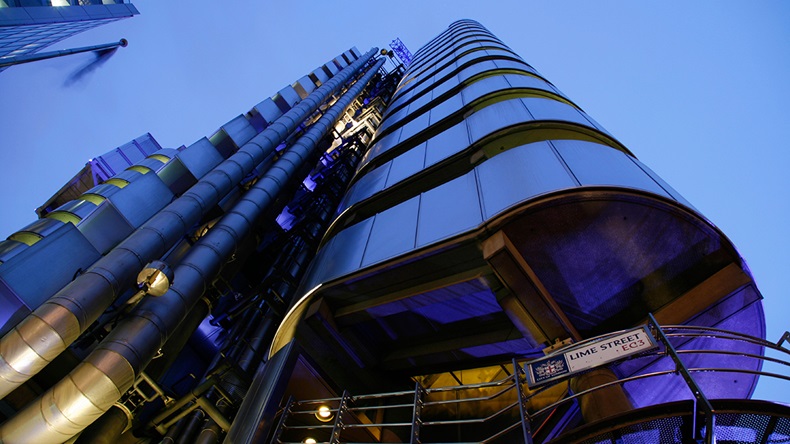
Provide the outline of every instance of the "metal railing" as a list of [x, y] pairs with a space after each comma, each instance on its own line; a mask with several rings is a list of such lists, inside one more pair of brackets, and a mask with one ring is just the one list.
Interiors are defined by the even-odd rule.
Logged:
[[[480, 443], [494, 442], [506, 435], [512, 440], [517, 428], [521, 428], [520, 441], [531, 444], [548, 422], [552, 414], [562, 408], [573, 408], [585, 395], [614, 386], [622, 386], [630, 382], [673, 375], [681, 377], [691, 394], [692, 404], [690, 438], [696, 442], [710, 444], [716, 442], [716, 410], [693, 375], [699, 373], [737, 373], [769, 377], [790, 381], [790, 350], [782, 346], [790, 340], [790, 333], [786, 333], [776, 344], [748, 335], [714, 328], [686, 326], [661, 326], [650, 314], [648, 325], [660, 348], [630, 357], [626, 360], [652, 360], [671, 359], [673, 369], [647, 372], [625, 377], [574, 393], [568, 387], [557, 401], [528, 411], [529, 402], [550, 389], [566, 383], [562, 381], [527, 390], [523, 362], [513, 359], [507, 377], [491, 382], [452, 386], [423, 388], [418, 382], [414, 390], [362, 395], [352, 395], [345, 393], [340, 397], [310, 400], [290, 400], [281, 412], [280, 422], [271, 442], [283, 444], [301, 442], [308, 432], [314, 434], [315, 442], [343, 443], [381, 442], [382, 430], [409, 430], [398, 435], [403, 442], [427, 444], [421, 440], [431, 428], [471, 426], [512, 419], [490, 435], [474, 441]], [[764, 371], [744, 368], [700, 367], [688, 367], [681, 357], [685, 355], [706, 355], [736, 356], [781, 365], [789, 370], [784, 374]], [[701, 338], [740, 342], [772, 350], [784, 356], [779, 358], [735, 350], [735, 345], [721, 349], [701, 349], [681, 348], [691, 341]], [[475, 416], [469, 415], [455, 419], [431, 417], [438, 407], [468, 407], [469, 411], [487, 411], [492, 413]], [[455, 399], [431, 399], [444, 393], [449, 394]], [[488, 392], [483, 396], [465, 396], [472, 391]], [[494, 400], [505, 405], [495, 410], [491, 409]], [[613, 335], [608, 334], [582, 342], [587, 343]], [[319, 417], [322, 412], [333, 420], [325, 422]], [[353, 441], [360, 436], [368, 437], [370, 441]], [[489, 409], [474, 409], [485, 404]], [[281, 440], [298, 437], [299, 441]], [[353, 436], [353, 431], [366, 431]], [[384, 420], [395, 416], [400, 420]], [[462, 442], [443, 439], [442, 442]], [[390, 414], [398, 410], [401, 414]]]

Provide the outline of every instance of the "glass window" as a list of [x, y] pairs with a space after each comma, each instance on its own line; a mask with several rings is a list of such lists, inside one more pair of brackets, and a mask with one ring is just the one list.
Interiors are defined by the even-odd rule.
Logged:
[[427, 141], [425, 161], [425, 167], [432, 165], [470, 146], [469, 136], [465, 122], [460, 122], [435, 136]]
[[460, 57], [456, 60], [456, 66], [460, 67], [464, 65], [464, 64], [473, 63], [475, 60], [487, 57], [489, 52], [485, 50], [477, 50], [466, 54]]
[[543, 193], [577, 186], [575, 181], [571, 177], [547, 142], [537, 142], [510, 149], [484, 162], [476, 168], [480, 184], [484, 216], [487, 221], [503, 210], [525, 200]]
[[523, 99], [514, 99], [496, 103], [486, 107], [474, 113], [468, 117], [466, 121], [470, 130], [471, 142], [473, 143], [478, 141], [487, 135], [493, 132], [511, 125], [533, 120], [531, 116], [522, 102]]
[[420, 197], [417, 196], [388, 209], [376, 215], [373, 226], [364, 255], [362, 266], [366, 266], [414, 249]]
[[401, 89], [392, 97], [396, 99], [392, 103], [391, 107], [396, 105], [399, 106], [403, 103], [406, 103], [412, 95], [412, 91], [410, 90]]
[[420, 214], [417, 232], [417, 246], [423, 246], [476, 227], [482, 222], [477, 186], [474, 171], [470, 172], [422, 194], [420, 206]]
[[408, 106], [405, 106], [392, 114], [387, 116], [383, 121], [378, 129], [378, 133], [382, 134], [389, 128], [399, 123], [402, 118], [408, 115]]
[[417, 146], [395, 158], [391, 162], [391, 169], [386, 184], [386, 189], [401, 181], [422, 170], [424, 166], [427, 141]]
[[402, 128], [397, 128], [394, 132], [385, 136], [373, 145], [365, 154], [360, 162], [358, 169], [361, 169], [362, 167], [381, 154], [387, 151], [397, 144]]
[[527, 75], [507, 74], [504, 77], [509, 84], [513, 87], [539, 89], [560, 94], [554, 87], [547, 82], [541, 79]]
[[432, 97], [430, 93], [422, 95], [416, 99], [408, 106], [409, 112], [411, 114], [418, 110], [429, 103]]
[[374, 219], [370, 218], [346, 228], [340, 232], [332, 239], [330, 248], [325, 248], [322, 257], [321, 269], [318, 273], [317, 280], [312, 282], [312, 286], [349, 273], [359, 269]]
[[508, 89], [511, 87], [502, 76], [495, 76], [493, 77], [489, 77], [465, 86], [461, 93], [462, 93], [464, 104], [468, 105], [483, 96], [495, 91]]
[[489, 48], [486, 51], [489, 55], [498, 58], [514, 59], [521, 60], [521, 58], [510, 50], [506, 49]]
[[346, 194], [342, 203], [339, 207], [339, 212], [347, 208], [384, 189], [390, 169], [390, 164], [389, 162], [368, 172], [352, 185]]
[[436, 73], [433, 79], [433, 83], [441, 82], [443, 78], [448, 78], [453, 75], [459, 65], [453, 63], [446, 66]]
[[589, 121], [591, 125], [599, 130], [604, 133], [614, 138], [606, 129], [586, 113], [582, 111], [581, 113], [584, 117], [585, 119]]
[[630, 160], [626, 154], [613, 148], [591, 142], [572, 140], [551, 141], [572, 172], [582, 185], [612, 185], [643, 189], [665, 196], [670, 197], [651, 177]]
[[458, 75], [459, 78], [465, 80], [470, 78], [480, 73], [485, 71], [489, 71], [497, 69], [496, 64], [491, 60], [485, 60], [474, 64], [462, 70]]
[[403, 126], [398, 143], [402, 143], [415, 135], [421, 131], [426, 129], [429, 125], [429, 113], [426, 112], [420, 115], [408, 123]]
[[558, 120], [578, 123], [589, 127], [593, 126], [584, 117], [579, 110], [570, 105], [552, 99], [536, 98], [524, 98], [519, 100], [521, 100], [533, 116], [535, 120]]
[[442, 82], [433, 86], [433, 97], [437, 97], [449, 91], [455, 87], [459, 85], [459, 81], [457, 76], [453, 76]]
[[516, 69], [525, 70], [534, 74], [539, 75], [532, 67], [525, 63], [519, 61], [513, 60], [494, 60], [494, 62], [498, 68], [503, 69]]
[[464, 104], [460, 94], [456, 94], [433, 107], [430, 112], [430, 125], [433, 125], [454, 113], [462, 109]]
[[628, 158], [637, 165], [676, 200], [681, 203], [692, 209], [696, 210], [696, 208], [689, 202], [679, 193], [648, 167], [635, 158], [629, 156]]

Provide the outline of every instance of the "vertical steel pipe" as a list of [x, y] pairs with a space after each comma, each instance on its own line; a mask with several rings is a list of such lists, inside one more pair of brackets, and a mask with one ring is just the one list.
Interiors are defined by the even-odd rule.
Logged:
[[256, 221], [301, 168], [347, 107], [362, 91], [383, 63], [383, 58], [372, 67], [315, 123], [303, 135], [242, 198], [239, 202], [214, 225], [211, 230], [194, 245], [176, 269], [173, 284], [164, 296], [146, 297], [98, 346], [89, 356], [66, 377], [0, 427], [0, 440], [5, 444], [29, 442], [43, 443], [60, 443], [78, 433], [109, 409], [132, 385], [136, 377], [146, 366], [203, 294], [207, 286], [219, 273], [223, 265], [250, 231]]
[[85, 272], [45, 302], [0, 340], [0, 400], [37, 373], [62, 352], [131, 284], [139, 271], [149, 262], [162, 256], [259, 163], [268, 155], [332, 94], [354, 76], [378, 51], [374, 48], [336, 75], [277, 120], [204, 177], [179, 198], [162, 210]]

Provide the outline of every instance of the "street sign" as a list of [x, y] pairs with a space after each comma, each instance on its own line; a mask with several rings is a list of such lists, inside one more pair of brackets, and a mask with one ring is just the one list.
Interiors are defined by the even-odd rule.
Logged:
[[549, 356], [528, 362], [525, 367], [528, 386], [532, 388], [549, 382], [566, 378], [575, 374], [658, 347], [656, 341], [645, 325], [637, 328], [600, 337], [592, 341], [568, 346], [556, 351]]

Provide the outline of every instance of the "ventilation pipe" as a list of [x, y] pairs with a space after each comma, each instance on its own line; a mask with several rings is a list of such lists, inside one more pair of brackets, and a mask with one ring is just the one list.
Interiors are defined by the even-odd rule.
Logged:
[[0, 427], [0, 441], [6, 444], [35, 442], [40, 443], [60, 443], [77, 434], [108, 410], [132, 385], [137, 375], [143, 370], [197, 301], [202, 297], [208, 283], [219, 274], [222, 266], [233, 254], [237, 246], [251, 230], [257, 218], [266, 212], [268, 206], [290, 181], [321, 140], [348, 105], [359, 95], [383, 64], [382, 58], [358, 81], [299, 139], [216, 225], [190, 249], [183, 261], [176, 268], [173, 284], [164, 296], [146, 297], [138, 305], [97, 347], [91, 354], [66, 377]]
[[[262, 282], [275, 281], [265, 286], [271, 289], [277, 288], [276, 292], [283, 301], [289, 301], [296, 289], [295, 285], [302, 277], [315, 252], [321, 235], [329, 222], [361, 156], [359, 136], [355, 135], [352, 141], [346, 141], [343, 146], [336, 148], [340, 156], [321, 169], [313, 192], [295, 198], [288, 206], [302, 207], [297, 212], [299, 221], [289, 230], [288, 243], [276, 249], [280, 252], [273, 261]], [[213, 368], [222, 356], [225, 362], [235, 362], [234, 367], [239, 371], [223, 372], [220, 378], [220, 386], [236, 405], [244, 399], [249, 383], [239, 373], [252, 377], [258, 366], [263, 365], [262, 355], [267, 349], [281, 317], [265, 302], [258, 300], [259, 306], [245, 310], [244, 319], [234, 325], [240, 327], [226, 338], [227, 344], [232, 344], [231, 348], [223, 346], [223, 350], [209, 368]], [[220, 431], [215, 423], [209, 419], [200, 435], [213, 442], [218, 441]], [[170, 408], [160, 414], [161, 421], [154, 420], [158, 428], [166, 419], [179, 412], [180, 408]], [[156, 360], [146, 368], [145, 373], [152, 376], [151, 367], [160, 360]], [[164, 345], [170, 348], [171, 339]], [[88, 430], [96, 426], [98, 420]], [[249, 306], [249, 302], [242, 305]]]
[[203, 178], [179, 198], [158, 213], [99, 261], [35, 310], [0, 340], [0, 399], [35, 375], [76, 340], [133, 281], [138, 272], [149, 262], [162, 256], [259, 163], [269, 154], [332, 94], [356, 74], [378, 51], [374, 48], [339, 73], [278, 119]]

